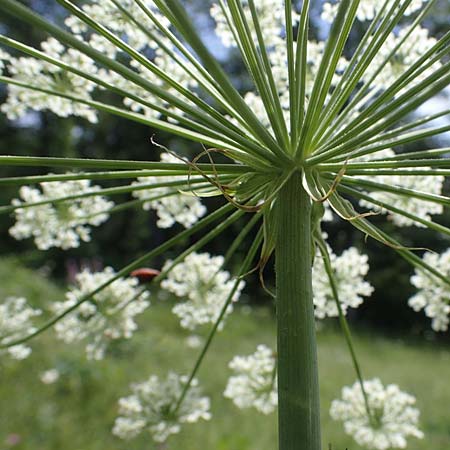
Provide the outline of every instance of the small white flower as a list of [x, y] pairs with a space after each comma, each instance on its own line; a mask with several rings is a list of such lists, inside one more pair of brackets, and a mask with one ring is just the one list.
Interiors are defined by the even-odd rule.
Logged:
[[[153, 209], [157, 212], [158, 217], [157, 226], [161, 228], [168, 228], [177, 222], [188, 228], [197, 222], [199, 218], [205, 215], [207, 211], [205, 206], [201, 202], [199, 198], [193, 195], [182, 194], [176, 191], [178, 189], [188, 189], [188, 181], [185, 176], [181, 179], [186, 179], [186, 185], [182, 187], [161, 187], [149, 189], [143, 189], [134, 191], [132, 196], [144, 200], [153, 197], [173, 193], [175, 189], [176, 194], [149, 201], [144, 202], [143, 206], [144, 210]], [[138, 186], [144, 184], [158, 184], [167, 182], [180, 180], [180, 177], [172, 176], [174, 177], [144, 177], [138, 178], [138, 182], [132, 184]], [[161, 156], [161, 162], [181, 163], [176, 157], [164, 152]]]
[[[265, 44], [269, 48], [279, 42], [285, 32], [285, 17], [284, 4], [282, 1], [258, 0], [255, 4], [258, 16], [258, 19]], [[230, 16], [230, 10], [226, 8], [226, 15], [219, 4], [216, 1], [211, 8], [210, 13], [216, 24], [215, 30], [222, 42], [227, 47], [236, 47], [237, 43], [227, 21], [227, 15]], [[243, 9], [255, 43], [257, 43], [257, 36], [253, 22], [250, 8], [246, 2], [243, 2]], [[293, 10], [293, 21], [296, 22], [299, 16]]]
[[[7, 297], [0, 305], [0, 345], [7, 345], [36, 331], [32, 323], [32, 318], [41, 314], [41, 310], [32, 308], [27, 304], [27, 300], [22, 297]], [[15, 359], [25, 359], [31, 352], [31, 348], [23, 344], [18, 344], [5, 349], [0, 349], [0, 355], [4, 354], [8, 354]]]
[[[148, 35], [145, 33], [134, 23], [110, 0], [93, 0], [82, 6], [82, 10], [94, 20], [107, 28], [118, 36], [126, 36], [128, 44], [136, 50], [141, 50], [147, 47], [156, 49], [158, 45], [154, 40], [149, 39]], [[157, 32], [157, 28], [148, 18], [145, 13], [134, 0], [119, 0], [118, 3], [130, 13], [139, 23], [144, 24], [149, 31], [154, 33]], [[71, 29], [73, 33], [79, 36], [88, 34], [88, 26], [75, 16], [70, 16], [65, 20], [65, 24]], [[152, 0], [144, 0], [145, 4], [156, 16], [163, 26], [170, 27], [170, 22], [157, 9]]]
[[209, 398], [202, 396], [196, 379], [193, 380], [180, 407], [176, 409], [177, 403], [189, 378], [170, 372], [165, 380], [161, 380], [156, 376], [152, 376], [146, 381], [131, 385], [132, 395], [119, 399], [119, 412], [120, 416], [116, 419], [112, 433], [123, 439], [130, 439], [147, 430], [156, 442], [165, 442], [169, 436], [180, 432], [181, 424], [188, 423], [195, 423], [201, 419], [206, 420], [211, 419]]
[[259, 345], [255, 353], [248, 356], [237, 356], [228, 364], [235, 374], [229, 378], [224, 394], [225, 397], [231, 399], [236, 406], [241, 409], [253, 407], [263, 414], [270, 414], [275, 410], [278, 404], [276, 371], [275, 364], [275, 357], [273, 351], [265, 345]]
[[[90, 196], [62, 202], [57, 202], [15, 209], [16, 223], [8, 232], [17, 240], [33, 237], [36, 245], [41, 250], [46, 250], [52, 247], [59, 247], [65, 250], [71, 248], [78, 247], [81, 241], [90, 241], [90, 226], [98, 226], [109, 218], [108, 212], [115, 204], [99, 195]], [[11, 202], [14, 206], [18, 206], [45, 201], [50, 201], [57, 198], [98, 191], [100, 186], [90, 186], [90, 180], [75, 180], [63, 182], [42, 182], [39, 189], [23, 185], [19, 191], [21, 200], [15, 199]]]
[[203, 339], [200, 336], [196, 335], [189, 335], [185, 340], [187, 347], [194, 349], [201, 347], [203, 343]]
[[[443, 206], [440, 204], [406, 196], [380, 191], [372, 191], [369, 195], [376, 200], [383, 202], [403, 211], [417, 216], [422, 219], [432, 220], [431, 215], [443, 214]], [[368, 180], [394, 187], [396, 186], [430, 194], [441, 195], [444, 181], [444, 176], [416, 175], [412, 176], [406, 175], [377, 175], [369, 177]], [[425, 227], [425, 225], [399, 214], [392, 213], [365, 200], [360, 200], [359, 204], [385, 214], [398, 226], [410, 226]], [[387, 149], [367, 156], [355, 159], [355, 161], [365, 161], [373, 159], [381, 160], [395, 156], [395, 152], [391, 149]]]
[[364, 389], [367, 393], [369, 408], [371, 410], [372, 420], [368, 418], [360, 384], [356, 382], [353, 386], [342, 388], [342, 399], [334, 400], [331, 405], [330, 414], [334, 420], [343, 421], [345, 432], [353, 437], [358, 444], [370, 449], [385, 450], [392, 448], [404, 448], [408, 445], [406, 438], [411, 437], [422, 438], [423, 434], [417, 427], [419, 419], [419, 410], [414, 407], [415, 400], [413, 396], [401, 391], [397, 385], [391, 384], [384, 387], [379, 379], [375, 379], [368, 381], [364, 381]]
[[[432, 328], [436, 331], [447, 331], [449, 322], [450, 310], [450, 286], [442, 280], [426, 272], [422, 269], [416, 268], [415, 273], [411, 278], [411, 283], [418, 289], [418, 293], [409, 299], [408, 304], [416, 311], [424, 310], [426, 316], [432, 319]], [[449, 279], [450, 277], [450, 248], [440, 255], [426, 251], [422, 259], [426, 263], [437, 270]]]
[[[384, 4], [384, 1], [374, 0], [361, 0], [358, 7], [357, 14], [358, 20], [363, 21], [374, 19], [376, 15]], [[331, 23], [335, 19], [340, 2], [338, 1], [333, 3], [327, 2], [323, 3], [323, 8], [321, 16], [322, 20]], [[423, 4], [429, 0], [412, 0], [410, 4], [406, 9], [404, 15], [407, 16], [413, 13], [421, 8]], [[388, 4], [384, 12], [388, 12], [393, 5], [393, 2], [398, 0], [392, 0]]]
[[[184, 262], [177, 265], [171, 270], [166, 279], [161, 282], [161, 287], [182, 298], [188, 297], [186, 302], [176, 304], [172, 311], [181, 319], [181, 326], [188, 329], [193, 330], [198, 326], [216, 322], [235, 282], [227, 271], [220, 270], [225, 259], [221, 256], [212, 257], [207, 253], [192, 253], [185, 258]], [[233, 295], [232, 302], [236, 302], [245, 284], [242, 280]], [[231, 302], [226, 311], [226, 315], [230, 314], [233, 309]], [[171, 265], [172, 261], [167, 261], [162, 271], [166, 270]]]
[[[56, 323], [55, 328], [58, 338], [67, 343], [86, 341], [86, 352], [89, 359], [102, 359], [110, 342], [119, 339], [129, 339], [137, 328], [137, 324], [134, 320], [135, 316], [142, 313], [150, 304], [147, 299], [149, 296], [148, 292], [140, 292], [137, 286], [139, 281], [134, 278], [119, 278]], [[76, 277], [77, 287], [72, 288], [66, 295], [66, 302], [57, 302], [52, 306], [56, 314], [60, 314], [76, 304], [83, 296], [88, 294], [113, 277], [115, 273], [112, 268], [108, 267], [101, 272], [92, 273], [87, 270], [80, 272]]]
[[40, 378], [41, 382], [48, 385], [48, 384], [52, 384], [59, 380], [60, 376], [60, 372], [56, 369], [54, 368], [45, 371], [40, 374]]
[[[334, 271], [335, 280], [336, 279], [340, 302], [344, 315], [349, 307], [356, 308], [362, 304], [363, 298], [371, 295], [373, 291], [373, 287], [363, 278], [369, 271], [368, 259], [367, 255], [361, 254], [355, 247], [351, 247], [343, 252], [340, 256], [336, 256], [328, 247], [332, 267]], [[315, 316], [319, 319], [338, 316], [338, 311], [329, 280], [321, 254], [317, 252], [313, 268], [312, 277], [312, 281], [314, 297]]]
[[[381, 47], [374, 60], [367, 71], [364, 76], [365, 81], [372, 76], [373, 71], [377, 69], [400, 43], [404, 39], [402, 45], [396, 50], [395, 54], [383, 68], [374, 81], [373, 85], [386, 89], [405, 72], [437, 42], [435, 38], [430, 37], [427, 29], [418, 26], [411, 30], [407, 27], [402, 28], [398, 33], [391, 33]], [[434, 64], [418, 73], [409, 84], [409, 88], [413, 85], [418, 83], [434, 73], [442, 64], [437, 60]], [[402, 89], [400, 93], [405, 92]]]
[[[45, 61], [29, 57], [8, 57], [7, 69], [11, 77], [21, 82], [34, 86], [41, 87], [65, 94], [69, 94], [85, 100], [92, 100], [91, 94], [95, 88], [94, 83], [80, 76], [74, 74]], [[73, 115], [83, 117], [93, 123], [97, 123], [97, 113], [88, 105], [76, 102], [60, 97], [18, 86], [10, 85], [8, 89], [8, 96], [6, 101], [0, 108], [11, 119], [16, 119], [24, 115], [30, 108], [36, 111], [49, 110], [61, 117], [67, 117]], [[67, 49], [53, 37], [41, 43], [42, 50], [51, 57], [92, 75], [97, 74], [97, 68], [94, 61], [82, 53], [74, 49]]]

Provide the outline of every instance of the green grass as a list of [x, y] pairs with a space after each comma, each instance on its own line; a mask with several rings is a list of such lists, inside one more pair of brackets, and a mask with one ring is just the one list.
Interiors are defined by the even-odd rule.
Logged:
[[[128, 443], [112, 437], [110, 430], [117, 413], [117, 398], [129, 394], [128, 383], [144, 380], [152, 373], [163, 375], [169, 370], [188, 374], [199, 350], [188, 348], [184, 343], [188, 334], [179, 327], [176, 317], [170, 313], [170, 302], [161, 302], [154, 297], [152, 307], [140, 318], [140, 330], [132, 340], [116, 345], [107, 359], [100, 362], [87, 362], [81, 348], [57, 343], [51, 331], [33, 342], [33, 353], [27, 360], [15, 362], [3, 357], [0, 361], [0, 450], [140, 450], [159, 449], [146, 434]], [[212, 398], [213, 420], [185, 426], [180, 434], [169, 440], [167, 450], [271, 450], [276, 448], [276, 415], [262, 416], [250, 410], [240, 410], [221, 396], [229, 373], [227, 363], [236, 354], [251, 354], [260, 342], [274, 346], [274, 321], [267, 309], [256, 309], [249, 315], [242, 309], [237, 309], [215, 341], [199, 374], [199, 378], [206, 394]], [[378, 376], [385, 383], [398, 383], [402, 389], [416, 395], [421, 413], [421, 426], [427, 436], [421, 441], [412, 439], [408, 448], [416, 450], [449, 450], [450, 436], [448, 431], [450, 395], [450, 352], [443, 348], [433, 348], [429, 343], [415, 344], [385, 338], [365, 332], [354, 337], [366, 378]], [[334, 450], [360, 450], [351, 438], [345, 435], [340, 424], [331, 421], [327, 413], [331, 400], [339, 395], [342, 386], [353, 383], [355, 379], [343, 338], [329, 327], [319, 332], [319, 351], [322, 401], [324, 450], [331, 442]], [[12, 259], [0, 263], [0, 299], [7, 295], [25, 295], [36, 305], [61, 299], [64, 294], [47, 280], [23, 268]], [[60, 380], [53, 385], [44, 385], [39, 379], [39, 373], [55, 366], [62, 372]], [[13, 434], [20, 435], [20, 443], [13, 446], [7, 443]]]

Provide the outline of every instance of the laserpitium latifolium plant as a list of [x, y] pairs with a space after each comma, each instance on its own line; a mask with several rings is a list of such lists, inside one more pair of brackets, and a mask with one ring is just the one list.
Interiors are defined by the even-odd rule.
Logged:
[[[309, 40], [311, 1], [219, 0], [210, 9], [223, 45], [237, 49], [253, 83], [252, 92], [238, 92], [232, 80], [201, 38], [184, 2], [177, 0], [92, 0], [79, 6], [68, 0], [54, 1], [68, 10], [64, 28], [56, 25], [14, 0], [0, 0], [2, 12], [49, 34], [38, 49], [5, 36], [0, 36], [2, 66], [1, 82], [8, 84], [8, 98], [0, 109], [14, 120], [31, 110], [50, 110], [60, 116], [79, 116], [95, 124], [99, 110], [186, 138], [199, 148], [198, 157], [190, 162], [174, 149], [163, 148], [154, 137], [155, 150], [163, 150], [160, 162], [0, 156], [0, 165], [70, 168], [68, 173], [0, 179], [2, 185], [20, 185], [20, 197], [0, 212], [15, 214], [16, 222], [9, 232], [17, 239], [33, 237], [38, 248], [73, 248], [90, 239], [90, 227], [100, 225], [114, 212], [139, 206], [157, 211], [159, 227], [181, 224], [186, 230], [116, 272], [110, 267], [99, 273], [81, 272], [65, 300], [54, 305], [54, 318], [36, 328], [31, 319], [40, 312], [28, 306], [25, 299], [9, 298], [0, 305], [0, 348], [19, 359], [28, 356], [27, 342], [52, 326], [65, 342], [84, 341], [89, 359], [102, 359], [111, 340], [131, 337], [137, 326], [133, 318], [149, 306], [148, 294], [130, 274], [147, 277], [184, 300], [173, 309], [187, 330], [211, 323], [211, 331], [189, 376], [170, 373], [164, 381], [154, 377], [132, 386], [132, 395], [121, 399], [114, 434], [128, 439], [147, 429], [158, 443], [180, 430], [180, 424], [210, 418], [209, 399], [202, 396], [195, 377], [209, 347], [244, 286], [243, 277], [256, 267], [262, 272], [273, 253], [275, 257], [278, 342], [276, 353], [261, 345], [253, 355], [234, 358], [229, 367], [234, 371], [224, 392], [239, 408], [252, 406], [266, 414], [278, 409], [280, 450], [321, 449], [319, 397], [315, 321], [326, 316], [338, 316], [354, 362], [358, 381], [331, 405], [331, 413], [360, 444], [372, 448], [405, 447], [407, 437], [422, 437], [413, 397], [376, 379], [363, 381], [345, 317], [348, 307], [357, 307], [373, 289], [363, 278], [368, 270], [367, 258], [352, 247], [339, 257], [332, 253], [320, 225], [334, 213], [411, 263], [417, 271], [411, 282], [419, 289], [409, 304], [416, 310], [425, 310], [437, 332], [448, 327], [450, 253], [418, 255], [371, 222], [373, 215], [386, 214], [397, 226], [421, 226], [449, 236], [450, 230], [430, 217], [441, 212], [450, 199], [442, 194], [443, 178], [449, 175], [448, 147], [408, 151], [408, 145], [450, 130], [433, 122], [449, 114], [448, 108], [426, 117], [413, 112], [446, 88], [450, 81], [449, 32], [436, 41], [421, 24], [436, 2], [423, 0], [343, 0], [323, 5], [322, 20], [330, 25], [326, 41]], [[244, 215], [250, 218], [224, 257], [198, 253], [204, 246]], [[142, 268], [177, 243], [203, 229], [210, 230], [156, 274]], [[232, 279], [225, 268], [236, 249], [246, 245], [247, 236], [254, 235], [239, 273]], [[221, 208], [208, 213], [200, 198], [216, 195], [226, 199]], [[92, 180], [134, 180], [124, 187], [106, 188], [91, 185]], [[107, 197], [130, 192], [135, 198], [116, 207]], [[361, 31], [355, 46], [349, 35]], [[230, 163], [216, 163], [218, 153]]]

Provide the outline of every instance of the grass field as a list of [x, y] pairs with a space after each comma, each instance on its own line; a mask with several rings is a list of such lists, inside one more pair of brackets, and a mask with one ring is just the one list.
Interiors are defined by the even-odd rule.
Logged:
[[[128, 443], [117, 439], [110, 433], [117, 411], [117, 398], [129, 394], [128, 384], [146, 379], [152, 373], [164, 375], [170, 369], [182, 374], [189, 372], [199, 351], [186, 346], [187, 333], [179, 327], [176, 317], [170, 313], [170, 303], [154, 299], [153, 304], [139, 320], [140, 330], [132, 340], [115, 345], [107, 359], [100, 362], [87, 362], [81, 348], [57, 343], [51, 330], [34, 342], [32, 355], [22, 362], [3, 357], [0, 361], [0, 450], [155, 450], [159, 449], [146, 434]], [[205, 393], [211, 397], [213, 420], [184, 427], [181, 433], [168, 441], [167, 450], [276, 450], [276, 415], [262, 416], [249, 410], [241, 411], [221, 396], [229, 374], [227, 363], [236, 354], [253, 353], [258, 343], [274, 346], [275, 327], [273, 317], [266, 309], [255, 309], [249, 314], [243, 309], [237, 309], [215, 341], [198, 376]], [[448, 450], [450, 446], [450, 350], [427, 343], [410, 343], [360, 331], [355, 335], [356, 345], [366, 378], [379, 377], [385, 383], [397, 383], [404, 390], [416, 396], [421, 413], [421, 427], [427, 436], [421, 441], [412, 439], [408, 448], [415, 450]], [[360, 450], [351, 438], [346, 436], [340, 424], [331, 421], [328, 412], [331, 400], [339, 395], [342, 386], [353, 383], [355, 378], [342, 337], [331, 327], [325, 327], [319, 334], [319, 363], [321, 380], [323, 440], [325, 450], [330, 442], [335, 450]], [[35, 306], [60, 299], [63, 294], [57, 287], [11, 260], [5, 260], [0, 265], [0, 299], [7, 295], [26, 295]], [[50, 385], [43, 384], [39, 377], [42, 372], [55, 366], [61, 373], [60, 380]]]

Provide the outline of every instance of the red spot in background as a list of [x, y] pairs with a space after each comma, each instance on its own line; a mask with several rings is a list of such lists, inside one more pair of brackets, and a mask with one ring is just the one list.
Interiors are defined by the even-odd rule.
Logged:
[[157, 276], [161, 273], [159, 270], [151, 268], [140, 268], [135, 270], [130, 273], [130, 276], [138, 278], [138, 280], [142, 283], [149, 282], [151, 281]]

